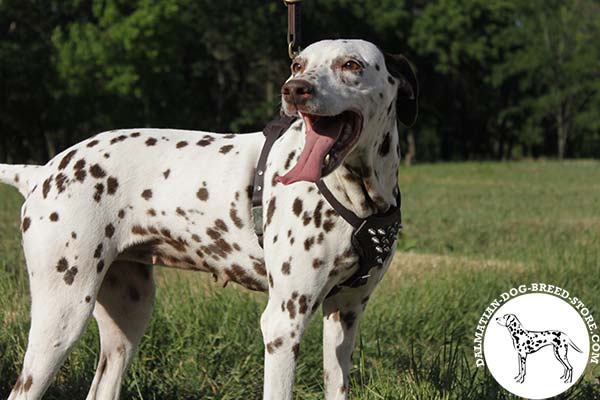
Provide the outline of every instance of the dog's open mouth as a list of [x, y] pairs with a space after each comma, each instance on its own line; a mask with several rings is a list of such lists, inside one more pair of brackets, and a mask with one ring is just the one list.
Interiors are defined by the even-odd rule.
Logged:
[[299, 181], [316, 182], [334, 170], [341, 162], [359, 138], [362, 127], [363, 117], [356, 111], [346, 111], [336, 116], [322, 116], [307, 114], [301, 114], [306, 126], [306, 134], [304, 147], [295, 166], [285, 175], [278, 178], [279, 182], [287, 185]]

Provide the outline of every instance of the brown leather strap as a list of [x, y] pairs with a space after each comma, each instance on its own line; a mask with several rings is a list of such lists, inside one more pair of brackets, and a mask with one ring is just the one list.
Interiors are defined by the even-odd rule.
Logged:
[[337, 200], [323, 181], [322, 179], [317, 182], [317, 187], [321, 193], [337, 213], [345, 220], [356, 229], [360, 227], [363, 222], [363, 219], [359, 218], [356, 214], [345, 207]]
[[257, 207], [262, 206], [262, 195], [264, 188], [264, 175], [266, 168], [267, 159], [271, 149], [276, 140], [290, 127], [297, 118], [293, 117], [284, 116], [272, 121], [264, 128], [263, 133], [266, 137], [265, 142], [261, 151], [255, 172], [253, 188], [252, 203], [253, 207]]
[[340, 216], [356, 229], [360, 228], [366, 219], [372, 218], [376, 218], [384, 224], [387, 223], [392, 224], [399, 220], [399, 211], [401, 204], [400, 192], [397, 188], [396, 202], [396, 206], [390, 206], [386, 212], [378, 214], [374, 214], [364, 219], [358, 217], [355, 213], [348, 209], [339, 202], [331, 192], [324, 182], [321, 180], [317, 182], [317, 187], [329, 203]]
[[284, 116], [272, 121], [264, 128], [263, 133], [265, 136], [265, 142], [261, 151], [254, 176], [252, 199], [252, 216], [254, 221], [255, 229], [259, 244], [262, 248], [263, 242], [262, 203], [264, 187], [264, 179], [268, 157], [272, 147], [276, 141], [293, 123], [297, 118], [293, 117]]

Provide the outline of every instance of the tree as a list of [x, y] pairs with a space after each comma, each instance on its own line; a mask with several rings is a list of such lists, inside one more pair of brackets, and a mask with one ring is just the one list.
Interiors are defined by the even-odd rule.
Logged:
[[[273, 93], [267, 96], [266, 89], [274, 79], [281, 80], [287, 68], [285, 37], [285, 9], [282, 4], [266, 3], [258, 0], [248, 1], [240, 8], [238, 2], [231, 0], [219, 1], [166, 0], [161, 2], [142, 0], [125, 3], [113, 0], [93, 2], [93, 20], [81, 22], [75, 21], [66, 28], [54, 31], [53, 40], [57, 50], [56, 65], [70, 96], [85, 98], [88, 103], [95, 102], [94, 113], [89, 116], [97, 127], [111, 128], [130, 125], [167, 126], [223, 131], [236, 127], [242, 129], [263, 123], [277, 113]], [[249, 118], [244, 110], [261, 110]], [[265, 106], [265, 97], [270, 97], [270, 105]]]
[[54, 29], [67, 21], [70, 15], [78, 12], [78, 8], [60, 1], [45, 1], [41, 2], [10, 0], [0, 1], [0, 70], [0, 130], [0, 158], [14, 162], [45, 159], [54, 154], [56, 150], [56, 134], [61, 124], [63, 104], [55, 100], [55, 93], [60, 84], [59, 80], [51, 60], [54, 49], [50, 37]]
[[[0, 161], [45, 161], [55, 153], [93, 133], [114, 128], [148, 126], [231, 131], [258, 130], [279, 111], [279, 87], [290, 74], [285, 39], [286, 10], [281, 1], [271, 0], [161, 0], [5, 0], [0, 2], [0, 103]], [[420, 161], [505, 158], [519, 157], [518, 148], [526, 155], [599, 156], [600, 150], [599, 45], [600, 20], [597, 0], [577, 0], [567, 3], [557, 0], [312, 0], [303, 2], [304, 46], [321, 39], [360, 38], [372, 41], [386, 51], [403, 53], [416, 65], [421, 87], [420, 117], [408, 135], [402, 135], [404, 150], [414, 143]]]
[[[409, 43], [418, 56], [417, 62], [422, 84], [422, 118], [419, 124], [424, 124], [429, 137], [437, 137], [441, 151], [439, 155], [442, 159], [488, 158], [494, 155], [496, 144], [501, 141], [504, 130], [497, 122], [496, 115], [503, 99], [500, 93], [487, 82], [492, 68], [499, 60], [499, 50], [494, 41], [497, 34], [503, 30], [510, 20], [510, 3], [506, 0], [441, 0], [428, 3], [417, 15], [412, 27]], [[497, 157], [504, 157], [501, 150]]]
[[566, 3], [559, 0], [514, 1], [511, 24], [498, 36], [497, 41], [502, 47], [505, 60], [494, 68], [492, 81], [496, 88], [516, 79], [518, 83], [519, 98], [514, 105], [505, 105], [502, 115], [508, 119], [517, 115], [526, 117], [523, 125], [537, 130], [547, 120], [556, 132], [556, 149], [559, 160], [564, 158], [568, 141], [576, 131], [598, 131], [597, 107], [594, 118], [583, 117], [593, 103], [597, 104], [600, 91], [600, 8], [597, 2], [589, 0], [577, 0]]

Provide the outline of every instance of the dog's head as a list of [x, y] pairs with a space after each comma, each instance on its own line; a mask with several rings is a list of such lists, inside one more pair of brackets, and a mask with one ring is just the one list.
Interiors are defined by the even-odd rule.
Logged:
[[[302, 180], [315, 182], [335, 170], [352, 150], [364, 143], [382, 141], [390, 121], [399, 120], [408, 127], [414, 123], [417, 115], [418, 85], [414, 71], [404, 56], [384, 54], [374, 44], [360, 40], [325, 40], [309, 46], [294, 59], [291, 66], [292, 74], [282, 88], [282, 106], [286, 115], [303, 117], [306, 129], [305, 146], [295, 167], [281, 179], [284, 184]], [[372, 135], [382, 136], [380, 140]]]
[[499, 325], [507, 327], [516, 327], [519, 323], [518, 319], [517, 318], [514, 314], [505, 314], [504, 316], [496, 318], [496, 321]]

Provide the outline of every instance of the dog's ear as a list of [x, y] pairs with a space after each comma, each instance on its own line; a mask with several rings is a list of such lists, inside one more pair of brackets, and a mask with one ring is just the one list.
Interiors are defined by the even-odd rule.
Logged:
[[394, 54], [384, 53], [384, 57], [387, 69], [390, 73], [398, 82], [398, 88], [396, 104], [397, 113], [397, 117], [405, 126], [409, 127], [413, 126], [417, 118], [418, 112], [418, 100], [419, 90], [417, 78], [413, 68], [407, 58], [399, 54]]

